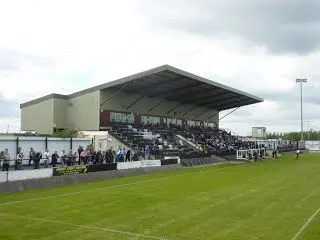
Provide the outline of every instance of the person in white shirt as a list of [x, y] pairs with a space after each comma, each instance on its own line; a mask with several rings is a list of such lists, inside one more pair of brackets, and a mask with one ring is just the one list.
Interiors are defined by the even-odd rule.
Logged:
[[47, 149], [44, 154], [44, 168], [48, 168], [48, 166], [50, 162], [50, 154], [48, 149]]
[[22, 170], [22, 163], [24, 156], [22, 152], [19, 152], [18, 156], [17, 154], [16, 163], [15, 170]]
[[296, 153], [296, 159], [298, 159], [300, 154], [300, 150], [297, 150]]

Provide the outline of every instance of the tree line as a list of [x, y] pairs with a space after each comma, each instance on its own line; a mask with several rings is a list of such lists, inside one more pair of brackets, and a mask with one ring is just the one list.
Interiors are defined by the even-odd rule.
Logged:
[[[301, 134], [300, 132], [296, 132], [280, 133], [274, 132], [272, 133], [268, 133], [267, 136], [268, 139], [278, 139], [280, 138], [284, 140], [299, 141], [301, 140]], [[308, 131], [305, 131], [304, 134], [304, 140], [311, 140], [313, 141], [320, 140], [320, 131], [312, 130]]]

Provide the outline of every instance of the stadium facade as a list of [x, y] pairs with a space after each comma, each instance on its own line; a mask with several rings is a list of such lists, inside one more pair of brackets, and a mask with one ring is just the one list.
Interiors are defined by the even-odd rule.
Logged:
[[203, 125], [213, 127], [219, 127], [219, 112], [224, 110], [262, 102], [263, 99], [195, 75], [168, 65], [165, 65], [152, 69], [68, 95], [52, 94], [21, 104], [21, 131], [34, 131], [41, 134], [50, 134], [57, 130], [70, 129], [81, 131], [94, 131], [105, 130], [110, 122], [116, 122], [142, 124], [169, 124], [198, 126]]

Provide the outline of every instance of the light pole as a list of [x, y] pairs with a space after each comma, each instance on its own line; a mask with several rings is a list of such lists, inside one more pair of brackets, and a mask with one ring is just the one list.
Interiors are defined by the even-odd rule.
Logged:
[[304, 139], [303, 134], [303, 101], [302, 88], [302, 84], [307, 82], [307, 79], [305, 79], [299, 78], [301, 79], [296, 79], [296, 83], [299, 83], [300, 85], [300, 106], [301, 104], [300, 108], [301, 122], [301, 143]]

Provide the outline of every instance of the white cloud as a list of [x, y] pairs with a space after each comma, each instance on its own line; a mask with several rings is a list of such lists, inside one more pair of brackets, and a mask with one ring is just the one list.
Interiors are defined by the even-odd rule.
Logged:
[[[315, 90], [320, 90], [319, 75], [320, 52], [314, 52], [304, 56], [293, 54], [274, 55], [263, 44], [256, 44], [242, 36], [226, 33], [215, 35], [202, 35], [185, 31], [165, 25], [155, 24], [155, 19], [167, 18], [174, 22], [177, 17], [176, 10], [163, 5], [161, 9], [151, 8], [149, 1], [79, 1], [31, 1], [0, 1], [0, 54], [2, 49], [21, 54], [13, 59], [9, 68], [5, 57], [0, 59], [0, 77], [1, 85], [0, 94], [8, 101], [16, 101], [19, 113], [19, 103], [54, 92], [61, 93], [70, 93], [84, 88], [116, 79], [163, 64], [169, 64], [185, 70], [244, 91], [267, 97], [264, 103], [242, 108], [222, 121], [221, 126], [235, 130], [242, 135], [250, 131], [251, 127], [256, 125], [267, 126], [271, 131], [294, 130], [299, 129], [299, 117], [296, 113], [298, 108], [299, 92], [295, 82], [295, 77], [308, 77], [314, 92], [309, 93], [306, 85], [306, 94], [315, 97]], [[200, 12], [202, 8], [191, 1], [183, 1], [185, 7], [183, 16], [190, 14], [189, 20], [196, 20], [192, 13], [195, 8]], [[314, 120], [320, 119], [317, 114], [312, 114], [316, 109], [316, 104], [305, 109]], [[6, 130], [6, 123], [9, 119], [0, 116], [0, 132]], [[20, 124], [15, 117], [12, 123], [17, 130]], [[167, 9], [167, 15], [162, 15], [163, 9]], [[292, 103], [283, 102], [287, 97]], [[180, 1], [175, 1], [176, 6]]]

